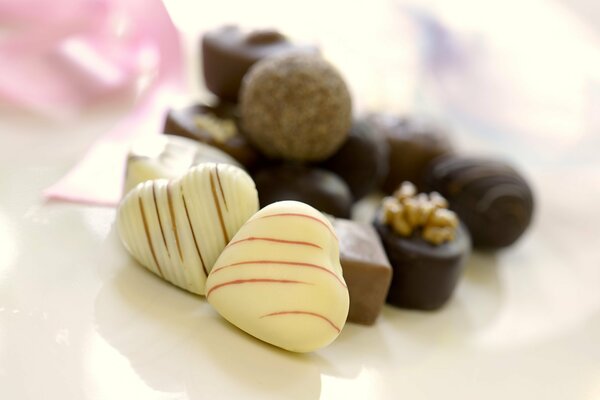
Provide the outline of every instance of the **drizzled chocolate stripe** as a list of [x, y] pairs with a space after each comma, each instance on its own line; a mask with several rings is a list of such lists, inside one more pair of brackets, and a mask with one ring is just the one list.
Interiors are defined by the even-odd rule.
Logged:
[[322, 247], [314, 243], [302, 241], [296, 241], [280, 239], [275, 238], [263, 237], [249, 237], [235, 241], [230, 242], [227, 247], [228, 248], [234, 245], [245, 242], [252, 241], [266, 241], [276, 243], [296, 245], [302, 245], [322, 249]]
[[215, 170], [216, 168], [216, 175], [218, 184], [221, 194], [226, 211], [228, 211], [228, 207], [227, 202], [225, 197], [224, 192], [220, 178], [219, 171], [219, 164], [217, 164]]
[[316, 221], [317, 222], [322, 225], [337, 239], [336, 235], [328, 225], [320, 219], [313, 216], [301, 213], [276, 213], [278, 214], [273, 214], [262, 216], [255, 220], [262, 219], [278, 217], [300, 217], [305, 218]]
[[169, 212], [169, 216], [171, 221], [171, 227], [174, 233], [177, 248], [180, 260], [183, 264], [183, 257], [181, 247], [176, 221], [173, 204], [171, 189], [171, 183], [169, 183], [166, 190], [168, 203]]
[[217, 210], [218, 216], [219, 221], [225, 244], [229, 243], [229, 238], [224, 222], [221, 208], [220, 203], [217, 196], [215, 185], [212, 173], [209, 173], [211, 188], [213, 199]]
[[339, 333], [341, 332], [341, 329], [337, 326], [329, 319], [323, 315], [318, 313], [307, 311], [295, 310], [290, 311], [283, 311], [275, 312], [263, 315], [260, 317], [261, 319], [266, 317], [286, 315], [306, 315], [316, 317], [321, 319], [325, 321], [334, 329]]
[[193, 227], [189, 214], [186, 200], [184, 194], [183, 190], [182, 188], [181, 193], [182, 199], [186, 215], [190, 229], [192, 233], [192, 237], [194, 242], [197, 253], [200, 259], [203, 270], [205, 274], [205, 276], [208, 276], [208, 272], [205, 265], [199, 246], [197, 240]]
[[321, 270], [333, 276], [342, 286], [346, 287], [346, 284], [332, 271], [322, 266], [314, 264], [309, 263], [289, 261], [275, 260], [253, 260], [251, 261], [244, 261], [230, 264], [219, 267], [213, 269], [211, 273], [214, 274], [219, 271], [227, 268], [240, 266], [247, 265], [259, 265], [264, 264], [273, 265], [275, 264], [280, 265], [295, 266], [312, 268]]
[[152, 186], [152, 190], [154, 206], [156, 213], [159, 225], [159, 227], [160, 231], [167, 254], [170, 260], [170, 253], [169, 249], [167, 245], [166, 237], [164, 233], [163, 227], [161, 219], [158, 205], [156, 197], [156, 186], [154, 181], [151, 182]]
[[158, 270], [160, 276], [164, 278], [160, 265], [158, 262], [152, 242], [149, 230], [146, 216], [145, 211], [141, 197], [138, 197], [138, 202], [142, 217], [143, 224], [146, 237], [151, 253], [153, 259]]
[[295, 280], [291, 280], [263, 278], [258, 278], [254, 279], [241, 279], [229, 281], [213, 286], [206, 294], [207, 299], [211, 293], [220, 288], [232, 285], [236, 285], [250, 283], [270, 283], [293, 284], [301, 284], [312, 285], [312, 283], [301, 281]]

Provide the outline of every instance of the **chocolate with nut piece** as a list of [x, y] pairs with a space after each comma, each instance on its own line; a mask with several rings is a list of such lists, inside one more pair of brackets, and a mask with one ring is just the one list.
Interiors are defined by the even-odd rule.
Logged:
[[164, 124], [163, 133], [190, 138], [216, 147], [230, 155], [247, 168], [252, 168], [260, 159], [259, 154], [249, 143], [239, 129], [236, 106], [228, 103], [220, 103], [215, 106], [211, 106], [203, 104], [197, 104], [182, 108], [169, 110]]
[[439, 194], [416, 194], [416, 188], [411, 184], [405, 183], [390, 197], [385, 199], [374, 222], [375, 227], [381, 239], [393, 269], [393, 277], [387, 299], [388, 303], [399, 307], [424, 310], [434, 310], [443, 306], [451, 296], [459, 279], [464, 264], [470, 252], [470, 240], [468, 232], [452, 212], [446, 209], [447, 203]]

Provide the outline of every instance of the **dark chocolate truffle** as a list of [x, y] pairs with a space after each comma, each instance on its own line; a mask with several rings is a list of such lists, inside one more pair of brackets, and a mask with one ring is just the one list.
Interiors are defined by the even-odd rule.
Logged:
[[325, 213], [344, 218], [350, 218], [352, 202], [352, 196], [345, 182], [333, 173], [325, 170], [298, 165], [284, 165], [260, 169], [253, 176], [259, 196], [261, 207], [281, 200], [294, 200], [306, 203]]
[[309, 55], [289, 55], [264, 59], [255, 65], [245, 77], [242, 84], [240, 103], [243, 130], [254, 145], [270, 158], [276, 158], [300, 161], [321, 161], [332, 155], [343, 143], [346, 138], [352, 122], [352, 110], [350, 93], [342, 77], [332, 65], [319, 56]]
[[526, 180], [513, 168], [504, 162], [497, 160], [456, 156], [445, 156], [433, 162], [426, 176], [426, 184], [429, 189], [439, 191], [449, 202], [450, 208], [456, 212], [469, 230], [475, 247], [486, 249], [497, 249], [511, 245], [524, 233], [531, 221], [534, 208], [533, 193]]
[[422, 178], [430, 162], [437, 157], [452, 152], [452, 147], [446, 132], [440, 125], [427, 118], [420, 116], [401, 117], [382, 114], [372, 114], [367, 119], [373, 129], [383, 133], [389, 144], [389, 166], [388, 175], [383, 185], [383, 190], [387, 193], [392, 193], [403, 181], [409, 181], [416, 185], [418, 189], [423, 190]]
[[282, 34], [272, 29], [256, 30], [251, 31], [243, 30], [236, 26], [224, 26], [206, 32], [202, 39], [202, 56], [204, 77], [207, 88], [221, 99], [236, 102], [243, 77], [252, 65], [265, 57], [293, 53], [304, 53], [319, 54], [318, 49], [314, 46], [296, 44], [291, 42]]
[[385, 198], [374, 222], [375, 228], [380, 236], [393, 270], [392, 281], [386, 302], [399, 307], [426, 310], [438, 309], [446, 303], [453, 293], [470, 250], [470, 240], [468, 232], [453, 212], [447, 209], [448, 202], [437, 193], [425, 194], [417, 194], [415, 186], [405, 181], [399, 189], [395, 191], [394, 196]]
[[220, 103], [215, 106], [198, 104], [180, 109], [173, 109], [168, 112], [163, 129], [164, 133], [190, 138], [216, 147], [229, 154], [246, 167], [254, 167], [261, 155], [255, 150], [240, 131], [238, 123], [237, 108], [232, 104]]
[[356, 201], [380, 187], [388, 172], [389, 164], [389, 147], [385, 137], [371, 127], [371, 125], [362, 119], [356, 119], [350, 129], [348, 137], [340, 149], [330, 158], [324, 162], [321, 166], [334, 172], [344, 179], [348, 185]]

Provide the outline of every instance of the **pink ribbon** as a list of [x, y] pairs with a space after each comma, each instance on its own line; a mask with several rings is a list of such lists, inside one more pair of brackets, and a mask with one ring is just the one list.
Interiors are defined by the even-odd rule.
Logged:
[[45, 114], [68, 116], [86, 105], [113, 95], [136, 92], [138, 100], [134, 111], [94, 143], [79, 163], [63, 178], [43, 192], [47, 199], [98, 205], [114, 206], [120, 200], [125, 158], [129, 144], [137, 135], [158, 133], [170, 96], [183, 88], [183, 57], [178, 33], [160, 0], [54, 0], [50, 6], [44, 0], [0, 0], [0, 25], [9, 27], [8, 34], [0, 39], [0, 59], [11, 61], [0, 64], [0, 101], [32, 109]]

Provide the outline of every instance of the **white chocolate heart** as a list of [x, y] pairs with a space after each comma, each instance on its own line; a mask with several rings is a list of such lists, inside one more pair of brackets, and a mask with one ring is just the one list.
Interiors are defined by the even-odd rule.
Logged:
[[245, 171], [232, 165], [208, 163], [203, 163], [191, 169], [182, 177], [172, 181], [154, 180], [141, 183], [128, 193], [119, 206], [117, 217], [117, 228], [123, 244], [138, 262], [157, 275], [174, 284], [193, 293], [204, 294], [206, 278], [218, 256], [238, 230], [258, 210], [258, 197], [253, 180]]
[[313, 351], [329, 344], [338, 336], [345, 323], [349, 307], [349, 296], [340, 265], [338, 242], [331, 224], [319, 211], [303, 203], [292, 201], [282, 201], [263, 208], [245, 223], [220, 255], [207, 280], [206, 293], [207, 299], [225, 319], [250, 334], [266, 342], [291, 351], [302, 352]]
[[214, 147], [188, 138], [165, 134], [146, 137], [133, 143], [128, 154], [124, 186], [124, 195], [140, 183], [147, 180], [160, 179], [175, 179], [185, 174], [189, 168], [202, 162], [209, 162], [229, 164], [241, 167], [237, 161], [224, 152]]

